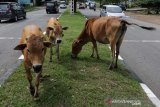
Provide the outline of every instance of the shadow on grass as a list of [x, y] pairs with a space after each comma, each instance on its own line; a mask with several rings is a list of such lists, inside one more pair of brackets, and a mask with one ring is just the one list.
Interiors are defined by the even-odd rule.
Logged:
[[40, 101], [37, 101], [36, 103], [38, 107], [70, 107], [71, 95], [69, 91], [70, 89], [70, 87], [66, 85], [66, 83], [60, 80], [56, 80], [56, 81], [52, 79], [50, 79], [50, 77], [40, 83], [44, 84], [43, 85], [43, 87], [39, 90], [41, 90], [40, 95]]
[[[118, 63], [118, 68], [114, 68], [113, 70], [109, 70], [109, 66], [111, 62], [111, 59], [107, 60], [109, 59], [102, 59], [92, 58], [89, 56], [80, 56], [80, 54], [77, 58], [73, 59], [69, 56], [71, 56], [71, 53], [67, 53], [67, 54], [61, 56], [61, 60], [61, 63], [60, 64], [66, 68], [68, 69], [66, 70], [72, 71], [72, 72], [74, 75], [76, 79], [80, 78], [81, 75], [79, 71], [80, 71], [81, 68], [83, 68], [83, 66], [91, 67], [95, 66], [96, 68], [96, 66], [102, 68], [103, 71], [103, 68], [105, 72], [111, 72], [111, 73], [113, 72], [123, 76], [129, 79], [133, 79], [132, 77], [126, 68], [125, 67], [124, 68], [122, 64]], [[62, 60], [64, 60], [66, 61], [62, 61]]]

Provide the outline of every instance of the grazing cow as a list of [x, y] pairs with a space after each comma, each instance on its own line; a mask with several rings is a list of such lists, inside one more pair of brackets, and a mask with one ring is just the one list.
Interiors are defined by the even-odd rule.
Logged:
[[[99, 60], [99, 55], [98, 53], [96, 41], [97, 41], [103, 44], [110, 44], [112, 55], [112, 59], [111, 63], [109, 67], [109, 69], [118, 68], [117, 63], [120, 47], [124, 36], [127, 29], [127, 26], [125, 25], [136, 25], [144, 29], [149, 30], [154, 30], [154, 28], [153, 27], [149, 27], [139, 26], [139, 25], [134, 23], [130, 23], [124, 20], [114, 17], [103, 17], [99, 18], [93, 18], [86, 21], [85, 26], [83, 30], [77, 39], [73, 42], [72, 47], [72, 53], [71, 57], [75, 59], [80, 52], [82, 48], [82, 46], [88, 42], [92, 42], [93, 46], [93, 48], [92, 52], [91, 57], [94, 57], [94, 49], [96, 52], [97, 57]], [[115, 61], [115, 66], [114, 63], [114, 59]], [[115, 59], [116, 56], [116, 61]]]
[[[67, 27], [62, 27], [58, 20], [59, 19], [57, 19], [53, 17], [49, 19], [48, 22], [46, 30], [47, 31], [43, 33], [46, 34], [48, 37], [50, 42], [54, 45], [56, 45], [56, 51], [57, 57], [57, 61], [59, 61], [59, 44], [61, 43], [62, 39], [60, 39], [64, 36], [63, 31], [63, 30], [67, 30], [69, 28]], [[50, 49], [50, 62], [52, 62], [52, 54], [53, 56], [52, 46]]]
[[[41, 75], [42, 71], [43, 61], [44, 63], [44, 58], [46, 51], [46, 47], [50, 47], [52, 43], [44, 41], [44, 39], [45, 39], [41, 30], [38, 26], [34, 25], [29, 25], [25, 27], [24, 27], [21, 38], [19, 44], [13, 49], [16, 50], [21, 50], [24, 56], [24, 63], [26, 78], [28, 79], [29, 83], [29, 87], [31, 95], [35, 98], [38, 98], [38, 89]], [[32, 84], [32, 80], [31, 69], [32, 67], [35, 73], [36, 73], [35, 88], [34, 87]]]

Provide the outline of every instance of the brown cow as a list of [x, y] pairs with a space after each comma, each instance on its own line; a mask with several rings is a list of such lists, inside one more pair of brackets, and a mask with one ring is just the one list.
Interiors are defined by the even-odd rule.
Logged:
[[[152, 27], [148, 27], [140, 26], [134, 23], [130, 23], [124, 20], [120, 19], [116, 17], [102, 17], [100, 18], [93, 18], [86, 21], [85, 26], [83, 30], [77, 39], [73, 42], [72, 47], [72, 53], [71, 57], [74, 58], [79, 54], [81, 50], [83, 45], [91, 41], [93, 45], [93, 50], [91, 56], [92, 57], [94, 57], [94, 49], [96, 52], [97, 57], [99, 60], [99, 55], [98, 53], [96, 41], [97, 41], [103, 44], [110, 44], [112, 55], [112, 59], [111, 63], [109, 67], [109, 69], [118, 68], [117, 63], [120, 47], [124, 36], [127, 29], [127, 26], [125, 25], [136, 25], [144, 29], [150, 30], [154, 30], [154, 28]], [[115, 56], [116, 57], [115, 66], [114, 64]]]
[[[31, 95], [35, 98], [38, 98], [38, 89], [41, 75], [42, 71], [42, 66], [44, 61], [44, 57], [46, 52], [46, 47], [50, 47], [52, 43], [44, 41], [44, 37], [42, 32], [40, 28], [38, 26], [34, 25], [29, 25], [25, 27], [24, 27], [21, 38], [19, 44], [13, 49], [17, 50], [21, 50], [24, 56], [24, 63], [26, 78], [28, 79], [29, 83], [30, 87], [29, 85]], [[33, 87], [32, 82], [31, 68], [33, 68], [35, 73], [36, 73], [35, 88]]]
[[[58, 20], [59, 19], [57, 19], [53, 17], [49, 19], [47, 25], [46, 32], [43, 33], [46, 34], [48, 37], [50, 42], [54, 45], [56, 45], [56, 51], [57, 57], [57, 61], [59, 61], [59, 44], [61, 43], [62, 39], [61, 39], [63, 36], [63, 30], [67, 30], [69, 28], [67, 27], [62, 27]], [[52, 46], [50, 49], [50, 62], [52, 62], [52, 53], [53, 55]]]

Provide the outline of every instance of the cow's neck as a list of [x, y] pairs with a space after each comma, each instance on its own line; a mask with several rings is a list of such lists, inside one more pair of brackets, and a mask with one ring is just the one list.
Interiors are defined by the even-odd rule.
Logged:
[[90, 40], [89, 36], [90, 38], [89, 33], [86, 32], [86, 30], [83, 30], [79, 36], [78, 39], [78, 40], [82, 41], [81, 42], [82, 47], [84, 45], [90, 41]]

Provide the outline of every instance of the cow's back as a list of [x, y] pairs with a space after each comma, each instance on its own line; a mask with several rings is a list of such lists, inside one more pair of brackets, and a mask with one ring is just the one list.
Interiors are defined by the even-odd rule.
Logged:
[[21, 38], [20, 43], [26, 43], [27, 38], [28, 38], [33, 35], [38, 36], [43, 36], [42, 30], [37, 26], [35, 25], [27, 25], [29, 26], [25, 26], [23, 30]]
[[103, 17], [99, 18], [93, 22], [91, 29], [92, 29], [92, 34], [95, 40], [100, 42], [101, 43], [108, 44], [109, 42], [108, 38], [112, 39], [110, 36], [114, 37], [113, 36], [118, 30], [120, 26], [121, 23], [120, 22], [118, 18], [114, 17]]

